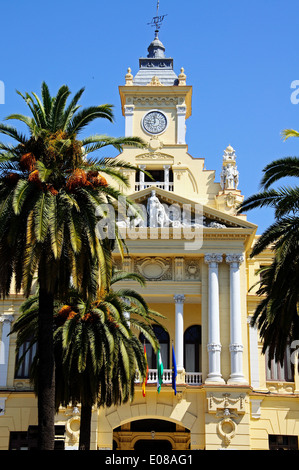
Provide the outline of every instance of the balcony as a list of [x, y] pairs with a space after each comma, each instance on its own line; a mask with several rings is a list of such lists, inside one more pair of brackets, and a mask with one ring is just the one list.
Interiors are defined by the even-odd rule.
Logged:
[[[149, 168], [145, 165], [139, 165], [141, 171], [138, 171], [136, 175], [135, 191], [138, 191], [153, 187], [156, 187], [166, 191], [174, 191], [173, 172], [170, 165], [164, 165], [162, 169], [157, 169]], [[147, 173], [143, 173], [144, 170]]]
[[139, 191], [145, 189], [153, 187], [155, 187], [168, 191], [172, 191], [174, 190], [174, 186], [173, 182], [136, 182], [135, 185], [135, 191]]
[[[185, 384], [197, 386], [202, 384], [202, 373], [198, 372], [185, 372]], [[150, 384], [157, 383], [157, 369], [149, 369], [148, 373], [148, 377], [147, 384]], [[164, 369], [163, 374], [163, 384], [171, 384], [172, 382], [172, 369]], [[142, 382], [140, 377], [138, 373], [136, 373], [135, 383], [140, 383]]]

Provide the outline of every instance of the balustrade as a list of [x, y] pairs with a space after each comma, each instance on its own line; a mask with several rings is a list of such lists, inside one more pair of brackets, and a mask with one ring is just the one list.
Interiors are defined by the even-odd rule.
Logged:
[[136, 182], [135, 185], [135, 191], [139, 191], [144, 189], [152, 187], [156, 187], [161, 189], [169, 191], [173, 191], [174, 185], [172, 182]]
[[[202, 384], [202, 373], [196, 372], [185, 372], [185, 382], [183, 383], [190, 385], [198, 385]], [[148, 373], [148, 377], [147, 384], [150, 384], [157, 383], [157, 369], [149, 369]], [[163, 374], [163, 384], [171, 384], [172, 382], [172, 369], [164, 369]], [[141, 383], [142, 379], [137, 371], [136, 374], [135, 383]]]

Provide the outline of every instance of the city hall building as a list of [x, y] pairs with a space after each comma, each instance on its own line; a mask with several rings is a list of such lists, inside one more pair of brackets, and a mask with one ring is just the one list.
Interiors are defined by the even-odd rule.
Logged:
[[[143, 295], [150, 307], [164, 315], [164, 328], [154, 327], [160, 343], [164, 370], [161, 391], [157, 392], [157, 357], [146, 343], [149, 373], [145, 397], [137, 376], [134, 401], [125, 405], [93, 410], [91, 432], [91, 450], [151, 450], [157, 452], [176, 450], [209, 450], [228, 449], [245, 450], [298, 449], [299, 421], [299, 379], [291, 351], [287, 351], [284, 367], [274, 362], [269, 368], [267, 359], [261, 352], [262, 347], [257, 329], [250, 327], [250, 320], [260, 299], [252, 287], [258, 279], [258, 268], [271, 263], [271, 250], [251, 260], [250, 253], [256, 238], [257, 226], [249, 221], [245, 215], [236, 215], [236, 209], [243, 198], [239, 183], [236, 151], [229, 144], [219, 157], [220, 182], [215, 180], [215, 171], [206, 169], [210, 163], [187, 153], [186, 126], [192, 111], [192, 86], [188, 84], [183, 68], [176, 74], [172, 59], [168, 57], [157, 33], [145, 57], [139, 59], [139, 67], [135, 76], [129, 68], [119, 92], [126, 136], [140, 136], [148, 143], [145, 149], [125, 147], [120, 159], [133, 165], [141, 171], [126, 169], [125, 173], [131, 185], [126, 194], [140, 207], [143, 217], [133, 219], [127, 213], [118, 223], [120, 232], [126, 241], [129, 251], [123, 260], [115, 251], [115, 263], [118, 268], [143, 274], [147, 282], [146, 288], [136, 287], [136, 283], [125, 283]], [[10, 297], [1, 301], [0, 322], [1, 357], [0, 368], [0, 450], [31, 448], [37, 423], [37, 401], [28, 380], [28, 368], [32, 358], [29, 354], [22, 368], [16, 371], [15, 336], [8, 336], [11, 326], [17, 317], [24, 298], [11, 292]], [[78, 450], [80, 420], [80, 407], [70, 407], [60, 409], [55, 419], [57, 448]], [[172, 386], [172, 349], [174, 349], [177, 369], [176, 394]]]

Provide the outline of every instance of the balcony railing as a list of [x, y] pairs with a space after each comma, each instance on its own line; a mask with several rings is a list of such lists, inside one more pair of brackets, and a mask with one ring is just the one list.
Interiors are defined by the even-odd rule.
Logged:
[[[185, 372], [185, 382], [183, 383], [190, 385], [198, 385], [202, 384], [202, 373], [196, 372]], [[172, 369], [164, 369], [162, 379], [164, 384], [171, 384], [172, 382]], [[157, 369], [149, 369], [148, 374], [148, 378], [147, 383], [149, 384], [153, 383], [157, 383]], [[141, 383], [141, 379], [138, 373], [136, 373], [135, 383]]]
[[163, 182], [136, 182], [135, 185], [135, 191], [138, 191], [152, 187], [156, 187], [167, 191], [173, 191], [174, 189], [174, 187], [173, 182], [167, 182], [169, 183]]

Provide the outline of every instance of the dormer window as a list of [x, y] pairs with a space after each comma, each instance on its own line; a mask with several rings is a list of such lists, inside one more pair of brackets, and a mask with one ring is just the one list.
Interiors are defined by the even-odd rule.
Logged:
[[[174, 191], [173, 178], [173, 172], [170, 165], [159, 166], [155, 167], [149, 167], [149, 168], [144, 165], [140, 165], [141, 170], [146, 170], [147, 174], [143, 173], [143, 171], [137, 171], [136, 176], [135, 191], [139, 191], [154, 186], [162, 189], [168, 191]], [[151, 179], [149, 175], [151, 175]]]

